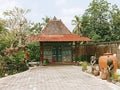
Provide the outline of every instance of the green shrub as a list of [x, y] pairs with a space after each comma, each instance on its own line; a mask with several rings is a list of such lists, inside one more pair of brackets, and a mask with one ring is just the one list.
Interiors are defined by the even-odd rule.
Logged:
[[112, 74], [112, 78], [114, 79], [118, 79], [118, 77], [120, 77], [120, 75], [119, 75], [115, 72], [113, 73]]
[[36, 62], [39, 62], [40, 60], [40, 48], [39, 43], [33, 43], [28, 45], [30, 56], [30, 58], [31, 56], [30, 61]]
[[28, 68], [26, 65], [25, 61], [24, 60], [24, 51], [21, 51], [15, 54], [11, 57], [10, 58], [5, 56], [3, 58], [2, 56], [2, 61], [4, 64], [2, 68], [0, 68], [0, 77], [6, 76], [4, 75], [6, 74], [11, 75], [17, 73], [27, 70]]
[[46, 64], [47, 66], [47, 61], [45, 59], [43, 62], [44, 67]]
[[82, 56], [80, 55], [79, 54], [78, 59], [79, 62], [82, 61]]
[[88, 62], [90, 62], [90, 59], [91, 55], [82, 55], [81, 57], [82, 61], [85, 60]]
[[87, 70], [87, 62], [85, 60], [82, 64], [82, 68], [83, 70]]

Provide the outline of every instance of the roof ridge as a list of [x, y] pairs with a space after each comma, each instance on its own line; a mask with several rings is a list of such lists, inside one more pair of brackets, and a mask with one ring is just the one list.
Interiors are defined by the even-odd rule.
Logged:
[[49, 21], [42, 31], [42, 34], [52, 34], [50, 35], [55, 34], [57, 35], [62, 34], [72, 34], [70, 31], [61, 20], [62, 19], [58, 20], [59, 19], [55, 20], [49, 20]]

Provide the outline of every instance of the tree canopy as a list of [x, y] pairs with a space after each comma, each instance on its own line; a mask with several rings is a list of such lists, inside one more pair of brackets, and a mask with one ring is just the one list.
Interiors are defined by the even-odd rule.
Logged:
[[[82, 16], [82, 17], [77, 16], [79, 17], [77, 18], [81, 18], [81, 26], [82, 35], [85, 36], [89, 37], [93, 40], [104, 41], [112, 41], [119, 40], [120, 38], [119, 33], [120, 35], [120, 25], [119, 27], [120, 21], [120, 9], [116, 6], [118, 5], [112, 5], [108, 2], [106, 1], [108, 0], [93, 0], [90, 4], [88, 8]], [[77, 28], [77, 23], [76, 26]], [[77, 22], [78, 24], [78, 21]]]
[[[11, 33], [13, 38], [15, 39], [13, 40], [12, 38], [12, 43], [15, 43], [17, 40], [18, 42], [19, 47], [20, 45], [24, 45], [25, 44], [25, 40], [24, 40], [27, 35], [29, 30], [28, 29], [29, 25], [29, 21], [27, 20], [25, 16], [30, 10], [23, 10], [25, 9], [15, 7], [15, 8], [11, 10], [7, 10], [2, 14], [5, 16], [6, 20], [6, 27], [10, 33]], [[8, 37], [11, 38], [11, 37], [12, 36]]]

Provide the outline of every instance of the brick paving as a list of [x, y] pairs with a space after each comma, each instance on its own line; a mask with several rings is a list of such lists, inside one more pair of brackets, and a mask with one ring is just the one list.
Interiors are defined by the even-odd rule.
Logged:
[[65, 65], [67, 66], [44, 66], [34, 67], [30, 69], [27, 71], [17, 74], [5, 77], [0, 79], [0, 90], [120, 90], [120, 87], [116, 85], [106, 81], [107, 80], [102, 80], [94, 76], [81, 71], [81, 67], [79, 66]]

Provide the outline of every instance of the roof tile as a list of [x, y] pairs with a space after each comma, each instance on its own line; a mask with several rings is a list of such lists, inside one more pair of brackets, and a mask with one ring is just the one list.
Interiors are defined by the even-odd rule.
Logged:
[[28, 41], [35, 41], [46, 42], [50, 42], [48, 41], [52, 42], [56, 42], [56, 41], [60, 42], [63, 41], [61, 42], [72, 41], [89, 41], [91, 40], [87, 37], [84, 37], [72, 34], [68, 29], [62, 22], [61, 20], [50, 20], [44, 29], [43, 29], [41, 34], [34, 36], [32, 36], [28, 38]]

